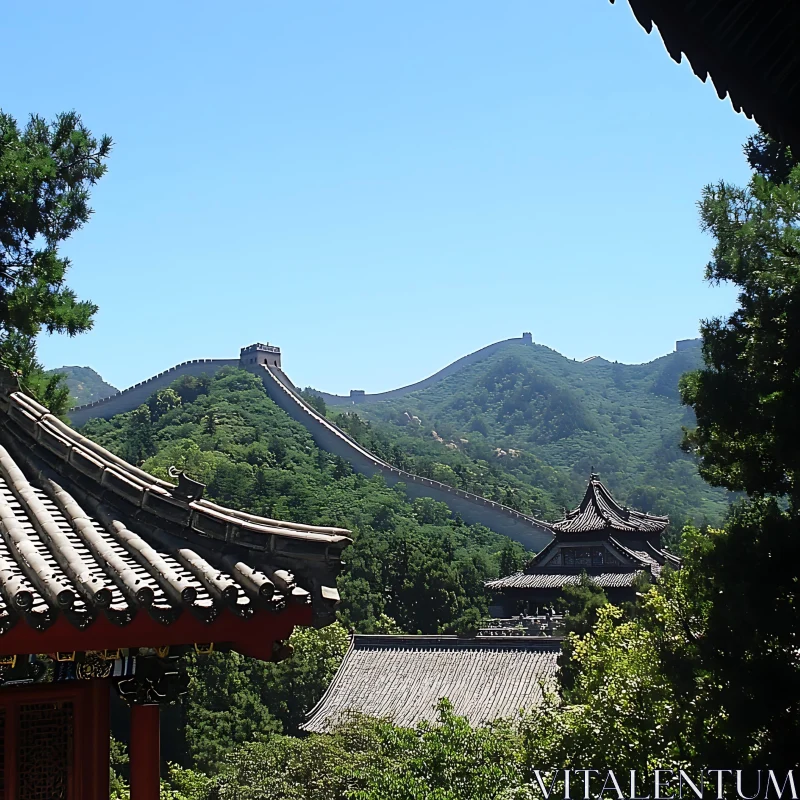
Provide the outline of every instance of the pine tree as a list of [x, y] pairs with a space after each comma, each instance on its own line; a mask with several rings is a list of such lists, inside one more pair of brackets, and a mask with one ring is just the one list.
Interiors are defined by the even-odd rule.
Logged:
[[0, 362], [16, 374], [23, 387], [60, 415], [67, 409], [68, 394], [61, 375], [46, 376], [36, 357], [35, 338], [43, 330], [72, 336], [90, 329], [97, 307], [89, 301], [80, 301], [64, 281], [71, 262], [59, 254], [59, 246], [87, 222], [92, 212], [88, 204], [90, 187], [105, 173], [112, 142], [108, 135], [96, 140], [75, 112], [60, 114], [51, 123], [33, 114], [23, 130], [10, 115], [0, 111]]

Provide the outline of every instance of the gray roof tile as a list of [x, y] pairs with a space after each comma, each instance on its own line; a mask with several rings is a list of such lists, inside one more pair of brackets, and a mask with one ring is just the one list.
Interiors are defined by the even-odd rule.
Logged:
[[651, 515], [619, 506], [603, 484], [592, 474], [584, 497], [579, 507], [567, 513], [564, 519], [551, 525], [554, 531], [562, 533], [584, 533], [610, 531], [633, 533], [659, 533], [665, 529], [669, 522], [668, 517]]
[[322, 593], [324, 583], [334, 587], [342, 550], [350, 541], [348, 530], [295, 524], [254, 516], [181, 495], [179, 488], [135, 468], [69, 428], [31, 399], [18, 392], [0, 397], [0, 636], [21, 620], [42, 631], [63, 614], [75, 627], [85, 628], [101, 613], [120, 626], [129, 623], [140, 610], [167, 624], [185, 610], [206, 621], [213, 621], [224, 607], [245, 618], [258, 608], [278, 610], [288, 602], [312, 602], [330, 617], [334, 602]]
[[[531, 574], [521, 572], [486, 583], [486, 589], [496, 591], [512, 589], [540, 589], [559, 588], [569, 585], [577, 585], [581, 580], [581, 572], [574, 572], [541, 571]], [[594, 573], [587, 569], [587, 573], [591, 580], [604, 588], [615, 588], [631, 586], [638, 575], [644, 574], [644, 570], [608, 571]]]
[[342, 664], [323, 698], [311, 713], [303, 728], [312, 732], [325, 732], [352, 711], [391, 719], [400, 726], [412, 726], [423, 720], [435, 721], [437, 701], [446, 696], [453, 704], [455, 713], [466, 716], [472, 724], [482, 724], [496, 719], [512, 717], [522, 709], [534, 707], [542, 700], [542, 682], [551, 685], [556, 673], [560, 642], [529, 637], [493, 637], [470, 639], [441, 636], [356, 636]]

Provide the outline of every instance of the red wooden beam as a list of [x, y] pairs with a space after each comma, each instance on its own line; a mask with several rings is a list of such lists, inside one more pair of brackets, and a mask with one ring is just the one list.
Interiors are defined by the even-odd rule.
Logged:
[[144, 611], [140, 611], [131, 622], [123, 626], [115, 625], [102, 614], [90, 625], [82, 630], [74, 628], [62, 614], [46, 631], [37, 631], [21, 621], [0, 637], [0, 654], [13, 655], [132, 648], [219, 642], [229, 643], [242, 654], [267, 661], [271, 660], [273, 643], [288, 638], [295, 626], [312, 624], [312, 605], [290, 605], [278, 613], [260, 609], [246, 620], [225, 608], [212, 623], [204, 622], [186, 612], [168, 626], [158, 622]]

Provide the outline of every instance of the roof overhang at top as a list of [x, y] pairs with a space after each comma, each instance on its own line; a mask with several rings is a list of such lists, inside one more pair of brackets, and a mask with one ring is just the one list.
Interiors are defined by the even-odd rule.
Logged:
[[704, 82], [710, 77], [721, 99], [728, 95], [735, 110], [753, 118], [769, 134], [793, 148], [794, 152], [800, 154], [800, 5], [796, 0], [659, 0], [627, 0], [635, 16], [649, 34], [656, 25], [670, 57], [679, 64], [684, 53], [695, 74]]

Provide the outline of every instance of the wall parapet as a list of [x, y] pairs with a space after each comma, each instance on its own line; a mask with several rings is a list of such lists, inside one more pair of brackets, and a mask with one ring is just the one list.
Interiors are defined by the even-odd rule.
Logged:
[[105, 398], [75, 407], [68, 412], [68, 416], [73, 425], [78, 426], [95, 417], [108, 418], [117, 414], [130, 411], [142, 404], [153, 392], [168, 385], [184, 374], [198, 375], [207, 373], [214, 374], [222, 368], [228, 366], [238, 366], [240, 359], [218, 359], [204, 358], [185, 361]]

